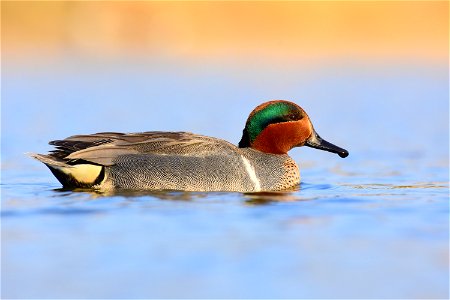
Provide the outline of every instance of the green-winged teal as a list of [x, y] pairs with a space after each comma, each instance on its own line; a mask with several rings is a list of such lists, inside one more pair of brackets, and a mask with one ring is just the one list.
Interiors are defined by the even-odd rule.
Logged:
[[160, 132], [156, 131], [130, 134], [107, 132], [85, 135], [76, 135], [65, 139], [49, 142], [57, 148], [47, 155], [37, 154], [31, 155], [47, 166], [65, 188], [90, 188], [105, 190], [118, 188], [133, 189], [204, 191], [232, 191], [249, 192], [283, 190], [298, 185], [300, 181], [299, 167], [286, 153], [294, 147], [307, 146], [335, 153], [342, 157], [348, 156], [348, 152], [320, 138], [314, 129], [308, 116], [303, 109], [294, 103], [282, 100], [276, 100], [264, 103], [256, 107], [248, 117], [241, 140], [237, 146], [220, 139], [184, 132]]

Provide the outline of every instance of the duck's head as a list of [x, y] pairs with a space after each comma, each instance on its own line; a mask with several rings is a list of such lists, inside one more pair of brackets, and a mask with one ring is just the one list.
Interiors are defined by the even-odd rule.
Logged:
[[335, 153], [343, 158], [348, 156], [348, 151], [332, 144], [324, 140], [316, 133], [312, 124], [307, 114], [301, 107], [294, 103], [283, 100], [274, 100], [262, 104], [258, 106], [252, 111], [247, 120], [239, 146], [240, 148], [249, 147], [266, 153], [279, 154], [285, 154], [294, 147], [307, 146]]

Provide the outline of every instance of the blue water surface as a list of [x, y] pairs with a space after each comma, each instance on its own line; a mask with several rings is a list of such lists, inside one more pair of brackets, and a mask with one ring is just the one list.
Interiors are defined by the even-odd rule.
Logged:
[[[114, 61], [69, 56], [39, 61], [5, 61], [2, 71], [2, 164], [1, 168], [2, 240], [2, 298], [449, 298], [449, 182], [448, 66], [397, 63], [375, 64], [354, 61], [312, 66], [278, 66], [256, 61], [241, 63], [185, 62], [136, 58]], [[330, 153], [308, 148], [293, 149], [290, 154], [301, 166], [302, 184], [292, 192], [246, 193], [158, 191], [127, 191], [105, 194], [88, 191], [65, 191], [44, 165], [28, 157], [27, 152], [44, 153], [52, 148], [46, 142], [75, 134], [108, 131], [132, 132], [153, 130], [188, 131], [222, 138], [237, 144], [249, 112], [257, 105], [269, 99], [290, 99], [302, 106], [308, 113], [318, 133], [327, 140], [349, 150], [350, 156], [344, 160]]]

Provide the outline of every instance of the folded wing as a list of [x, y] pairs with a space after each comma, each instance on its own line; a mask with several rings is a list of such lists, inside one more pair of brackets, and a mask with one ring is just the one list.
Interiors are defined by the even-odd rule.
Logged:
[[134, 154], [145, 155], [167, 155], [200, 156], [211, 155], [217, 153], [221, 153], [232, 152], [235, 146], [223, 140], [218, 139], [186, 132], [165, 132], [154, 131], [150, 132], [135, 133], [129, 134], [110, 132], [105, 132], [88, 135], [77, 135], [69, 137], [63, 140], [57, 140], [49, 143], [57, 148], [48, 155], [57, 160], [62, 160], [69, 164], [76, 164], [82, 161], [105, 166], [110, 166], [114, 164], [117, 157], [124, 155], [130, 155]]

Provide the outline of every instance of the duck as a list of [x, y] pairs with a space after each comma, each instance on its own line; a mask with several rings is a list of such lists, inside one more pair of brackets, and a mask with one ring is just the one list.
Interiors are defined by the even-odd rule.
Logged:
[[92, 134], [70, 136], [62, 140], [55, 140], [48, 143], [56, 148], [47, 154], [30, 153], [32, 157], [45, 164], [65, 189], [91, 189], [102, 191], [122, 189], [141, 190], [213, 191], [250, 192], [280, 191], [294, 188], [300, 184], [300, 173], [298, 164], [286, 153], [296, 147], [307, 146], [337, 154], [344, 159], [349, 155], [348, 151], [324, 140], [316, 133], [308, 115], [299, 105], [287, 100], [271, 100], [257, 106], [247, 118], [241, 139], [237, 145], [221, 139], [187, 132], [174, 132], [152, 131], [133, 133], [103, 132]]

